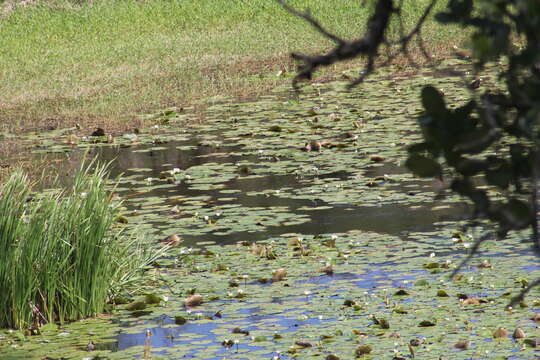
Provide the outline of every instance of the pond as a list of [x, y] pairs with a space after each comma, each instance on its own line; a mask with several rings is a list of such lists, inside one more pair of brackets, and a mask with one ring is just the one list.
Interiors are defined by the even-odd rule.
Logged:
[[[217, 102], [206, 110], [206, 122], [196, 122], [192, 111], [176, 109], [147, 117], [149, 127], [116, 139], [114, 145], [84, 138], [77, 146], [103, 161], [111, 161], [111, 176], [120, 176], [115, 191], [124, 204], [123, 220], [127, 231], [145, 237], [150, 246], [172, 245], [164, 257], [155, 262], [138, 296], [129, 300], [111, 315], [43, 329], [42, 335], [28, 337], [16, 332], [0, 332], [0, 358], [176, 359], [349, 359], [357, 357], [380, 359], [428, 358], [471, 359], [487, 358], [530, 359], [540, 355], [536, 348], [540, 303], [536, 291], [516, 310], [505, 306], [527, 282], [540, 276], [537, 258], [530, 251], [523, 232], [503, 242], [490, 241], [454, 281], [448, 276], [466, 255], [472, 243], [483, 231], [481, 227], [464, 233], [460, 230], [470, 210], [468, 204], [444, 191], [446, 185], [438, 180], [419, 180], [402, 168], [406, 145], [418, 139], [415, 120], [421, 110], [417, 94], [426, 83], [442, 87], [453, 102], [462, 103], [469, 95], [459, 87], [461, 78], [442, 76], [443, 72], [429, 70], [413, 77], [381, 74], [351, 92], [344, 91], [344, 83], [313, 84], [305, 88], [299, 99], [285, 87], [255, 100], [239, 103]], [[82, 149], [44, 136], [39, 152], [61, 160], [70, 154], [64, 165], [68, 170], [80, 161]], [[527, 340], [511, 338], [516, 327], [524, 330]], [[449, 61], [443, 67], [461, 69], [464, 65]], [[496, 81], [487, 75], [485, 82]], [[171, 241], [174, 234], [182, 239]]]

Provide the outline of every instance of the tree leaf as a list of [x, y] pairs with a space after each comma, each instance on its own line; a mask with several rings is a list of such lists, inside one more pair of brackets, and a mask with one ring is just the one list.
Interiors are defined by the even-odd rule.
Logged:
[[476, 189], [471, 183], [468, 179], [454, 179], [451, 186], [451, 189], [459, 194], [468, 198], [475, 203], [475, 212], [477, 215], [484, 214], [484, 215], [489, 213], [490, 201], [485, 191]]
[[422, 103], [426, 111], [431, 114], [441, 114], [446, 113], [446, 107], [443, 96], [435, 87], [431, 86], [425, 86], [422, 90], [421, 96], [422, 98]]
[[436, 14], [436, 20], [441, 23], [446, 24], [455, 22], [458, 23], [464, 23], [470, 16], [473, 7], [472, 0], [450, 0], [448, 3], [447, 8], [450, 12], [443, 12]]
[[456, 144], [453, 150], [460, 153], [465, 154], [476, 154], [480, 153], [486, 149], [500, 136], [498, 132], [494, 129], [479, 129], [469, 133], [460, 143]]
[[494, 215], [495, 220], [497, 220], [502, 228], [510, 230], [515, 229], [521, 229], [527, 227], [531, 223], [532, 217], [532, 212], [529, 204], [521, 200], [515, 199], [510, 199], [507, 203], [498, 208]]
[[457, 163], [455, 167], [457, 171], [461, 174], [465, 176], [472, 176], [477, 174], [485, 170], [487, 166], [487, 161], [474, 159], [461, 158]]
[[485, 174], [485, 178], [488, 184], [496, 186], [502, 189], [507, 189], [512, 179], [513, 174], [510, 165], [505, 165], [499, 167], [495, 169], [488, 169]]

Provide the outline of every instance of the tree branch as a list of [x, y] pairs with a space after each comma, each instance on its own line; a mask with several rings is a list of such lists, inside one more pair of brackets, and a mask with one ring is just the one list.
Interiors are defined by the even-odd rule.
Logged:
[[514, 306], [519, 303], [523, 301], [527, 293], [528, 293], [535, 287], [540, 285], [540, 279], [537, 279], [531, 283], [517, 295], [517, 296], [513, 298], [508, 306]]
[[538, 191], [539, 169], [539, 155], [536, 150], [531, 154], [532, 160], [531, 168], [532, 172], [532, 180], [530, 202], [532, 210], [532, 219], [531, 223], [532, 233], [532, 238], [533, 246], [538, 255], [540, 252], [540, 238], [538, 228]]
[[341, 61], [351, 59], [365, 54], [368, 58], [367, 65], [363, 73], [358, 79], [353, 82], [353, 86], [363, 81], [364, 78], [373, 71], [373, 65], [378, 53], [379, 46], [385, 41], [385, 33], [391, 15], [394, 11], [393, 4], [393, 0], [378, 0], [375, 11], [368, 21], [367, 29], [363, 37], [353, 41], [347, 41], [336, 36], [325, 30], [308, 12], [302, 13], [288, 5], [284, 0], [276, 0], [289, 12], [304, 19], [308, 22], [323, 35], [337, 43], [336, 47], [326, 54], [312, 56], [293, 53], [291, 56], [302, 63], [298, 66], [298, 73], [293, 81], [294, 88], [298, 90], [298, 81], [311, 79], [314, 72], [321, 66], [328, 66]]
[[[367, 56], [367, 62], [360, 76], [349, 85], [350, 88], [362, 83], [366, 77], [374, 71], [375, 63], [381, 44], [389, 44], [386, 40], [385, 33], [393, 13], [399, 12], [401, 6], [394, 8], [394, 0], [378, 0], [373, 14], [367, 22], [367, 29], [362, 37], [352, 41], [345, 40], [325, 29], [308, 11], [302, 12], [292, 7], [284, 0], [275, 0], [288, 12], [303, 19], [316, 29], [322, 35], [336, 43], [336, 47], [324, 55], [307, 55], [295, 53], [291, 54], [292, 58], [300, 62], [298, 66], [298, 72], [293, 81], [293, 87], [298, 91], [298, 82], [311, 79], [314, 73], [318, 68], [331, 65], [341, 61], [355, 58], [361, 56]], [[421, 35], [421, 29], [438, 0], [432, 0], [423, 12], [413, 29], [406, 35], [402, 28], [399, 40], [392, 44], [400, 46], [400, 51], [390, 55], [385, 63], [385, 65], [399, 53], [403, 53], [411, 60], [408, 54], [408, 46], [411, 40], [416, 36], [419, 40], [420, 47], [425, 57], [430, 58], [423, 46]]]
[[340, 45], [343, 45], [345, 41], [339, 37], [331, 33], [324, 28], [317, 20], [313, 18], [308, 10], [301, 12], [297, 10], [289, 5], [283, 0], [276, 0], [280, 5], [290, 13], [294, 15], [303, 19], [311, 25], [323, 35], [328, 38]]
[[400, 39], [399, 42], [403, 46], [401, 47], [406, 46], [415, 35], [420, 35], [422, 27], [428, 16], [431, 12], [433, 8], [436, 4], [438, 0], [432, 0], [430, 4], [425, 8], [423, 13], [419, 19], [414, 29], [410, 31], [408, 35]]
[[493, 233], [490, 232], [485, 234], [482, 237], [475, 241], [466, 258], [462, 260], [458, 266], [454, 269], [450, 276], [452, 280], [460, 271], [474, 256], [478, 251], [482, 243], [489, 239], [493, 238]]

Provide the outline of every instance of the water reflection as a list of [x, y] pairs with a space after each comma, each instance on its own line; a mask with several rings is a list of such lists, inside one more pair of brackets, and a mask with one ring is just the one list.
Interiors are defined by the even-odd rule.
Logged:
[[[396, 235], [412, 232], [433, 230], [435, 222], [461, 219], [467, 212], [464, 205], [444, 209], [432, 210], [433, 203], [416, 203], [414, 209], [405, 204], [384, 203], [376, 207], [371, 206], [365, 207], [348, 204], [329, 204], [320, 199], [309, 200], [288, 198], [272, 194], [262, 196], [246, 195], [252, 192], [266, 190], [276, 190], [286, 188], [299, 189], [310, 184], [314, 178], [323, 179], [327, 178], [346, 179], [353, 175], [345, 171], [321, 175], [306, 175], [300, 178], [293, 174], [283, 175], [270, 174], [255, 178], [235, 178], [225, 183], [225, 189], [238, 191], [226, 196], [234, 198], [234, 203], [248, 210], [253, 207], [265, 208], [286, 207], [293, 213], [309, 216], [310, 221], [299, 225], [261, 227], [260, 231], [228, 234], [206, 233], [203, 240], [224, 244], [228, 244], [240, 241], [256, 241], [290, 232], [316, 235], [326, 233], [345, 232], [351, 230], [371, 231]], [[143, 176], [158, 178], [161, 172], [176, 167], [184, 169], [207, 163], [235, 163], [241, 160], [257, 162], [257, 157], [253, 155], [240, 155], [242, 146], [200, 146], [197, 137], [192, 139], [164, 144], [155, 150], [147, 151], [151, 146], [138, 146], [134, 148], [103, 147], [95, 149], [94, 155], [105, 161], [112, 161], [112, 176], [123, 174], [127, 176], [141, 174], [137, 169], [147, 169]], [[137, 198], [157, 197], [173, 206], [169, 199], [179, 195], [190, 197], [205, 195], [210, 198], [207, 208], [224, 204], [222, 189], [214, 190], [192, 190], [185, 182], [173, 187], [158, 188], [131, 197], [132, 203], [136, 203]], [[366, 177], [373, 177], [404, 173], [403, 169], [391, 164], [366, 168], [364, 172]], [[407, 188], [401, 189], [412, 195], [426, 189], [426, 182], [409, 183]], [[184, 235], [185, 244], [189, 246], [196, 245], [201, 236]], [[330, 206], [329, 208], [312, 211], [308, 208]], [[400, 188], [397, 183], [393, 188]]]

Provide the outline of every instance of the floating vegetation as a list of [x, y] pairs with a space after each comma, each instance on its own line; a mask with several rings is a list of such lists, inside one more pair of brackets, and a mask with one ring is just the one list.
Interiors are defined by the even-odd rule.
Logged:
[[[421, 109], [418, 92], [428, 82], [440, 87], [461, 87], [457, 80], [431, 73], [409, 78], [369, 78], [361, 91], [345, 92], [342, 83], [306, 86], [300, 102], [290, 98], [284, 87], [258, 100], [236, 104], [217, 103], [207, 110], [207, 123], [191, 122], [189, 110], [169, 115], [154, 128], [140, 129], [134, 143], [131, 137], [115, 138], [115, 145], [80, 139], [76, 147], [95, 147], [102, 159], [116, 158], [114, 173], [126, 173], [115, 191], [123, 201], [127, 230], [152, 233], [151, 245], [170, 244], [167, 254], [154, 262], [154, 268], [139, 295], [120, 305], [110, 320], [96, 319], [64, 325], [54, 331], [42, 331], [42, 336], [28, 337], [7, 332], [0, 333], [0, 356], [16, 354], [33, 357], [88, 357], [87, 343], [93, 342], [92, 356], [126, 359], [137, 357], [215, 359], [230, 358], [254, 359], [449, 358], [537, 358], [537, 319], [540, 307], [535, 298], [512, 310], [506, 305], [530, 280], [540, 276], [537, 260], [515, 234], [511, 242], [486, 241], [477, 261], [451, 280], [449, 276], [482, 230], [460, 233], [457, 222], [468, 210], [455, 195], [446, 196], [433, 207], [432, 199], [448, 185], [435, 180], [418, 180], [401, 168], [405, 146], [421, 137], [416, 132], [416, 115]], [[62, 146], [44, 138], [38, 151], [59, 150]], [[468, 95], [462, 91], [449, 91], [457, 102]], [[450, 61], [442, 65], [457, 68], [463, 65]], [[497, 81], [487, 75], [483, 82]]]
[[[38, 337], [26, 337], [23, 342], [5, 332], [5, 344], [18, 344], [17, 351], [46, 352], [75, 356], [79, 345], [94, 341], [96, 355], [125, 358], [143, 353], [147, 329], [152, 331], [150, 352], [173, 358], [184, 356], [203, 359], [223, 358], [226, 350], [248, 359], [257, 359], [278, 352], [283, 360], [291, 357], [310, 358], [333, 355], [342, 358], [369, 356], [384, 358], [396, 353], [405, 358], [413, 351], [416, 357], [444, 356], [450, 352], [455, 359], [466, 359], [481, 353], [496, 357], [513, 355], [519, 358], [531, 358], [537, 355], [533, 342], [539, 333], [534, 319], [538, 308], [520, 308], [509, 311], [506, 306], [512, 297], [520, 292], [521, 285], [505, 274], [538, 275], [540, 271], [530, 268], [515, 270], [513, 254], [525, 250], [507, 243], [488, 243], [482, 255], [489, 258], [498, 270], [471, 267], [461, 279], [451, 281], [449, 277], [460, 255], [457, 246], [452, 240], [452, 228], [434, 233], [412, 233], [408, 239], [370, 232], [352, 231], [345, 233], [322, 234], [318, 236], [285, 234], [257, 243], [262, 247], [271, 245], [276, 255], [274, 259], [259, 256], [240, 243], [226, 246], [208, 245], [204, 250], [187, 252], [181, 247], [170, 248], [168, 257], [157, 260], [156, 265], [167, 264], [172, 256], [183, 260], [172, 267], [160, 267], [160, 279], [148, 289], [154, 289], [129, 304], [116, 306], [118, 310], [106, 327], [108, 336], [80, 335], [76, 340], [63, 339], [66, 351], [52, 350], [52, 345], [40, 344], [37, 350], [31, 350]], [[434, 274], [423, 267], [435, 249], [438, 261], [452, 260], [449, 266]], [[301, 237], [303, 246], [309, 246], [311, 253], [299, 257], [291, 245], [291, 239]], [[331, 275], [320, 271], [322, 258], [335, 268]], [[63, 332], [72, 333], [82, 325], [75, 323], [61, 327]], [[320, 238], [334, 238], [336, 247], [330, 248], [322, 243]], [[281, 281], [260, 282], [256, 279], [271, 277], [280, 274]], [[534, 264], [534, 256], [521, 255], [522, 264]], [[117, 344], [116, 350], [99, 348], [112, 341]], [[474, 304], [464, 305], [466, 299], [483, 299]], [[440, 296], [439, 291], [442, 285], [448, 296]], [[0, 351], [11, 353], [8, 347], [0, 347]], [[425, 281], [417, 285], [414, 280], [419, 278]], [[432, 238], [439, 239], [437, 244], [432, 244]], [[119, 333], [111, 340], [113, 330]]]

